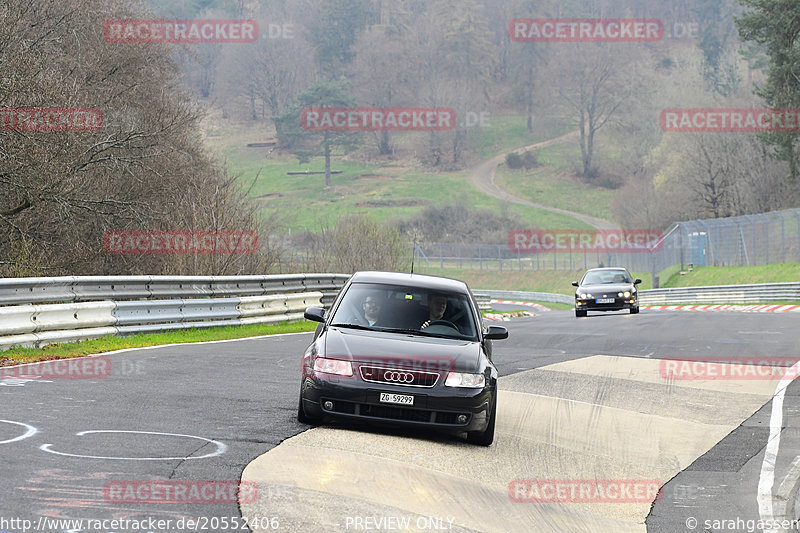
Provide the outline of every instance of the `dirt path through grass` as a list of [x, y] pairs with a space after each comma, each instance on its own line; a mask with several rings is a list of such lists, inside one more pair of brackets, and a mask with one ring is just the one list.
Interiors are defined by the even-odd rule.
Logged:
[[[470, 180], [475, 187], [482, 192], [495, 198], [514, 203], [528, 206], [570, 216], [586, 223], [598, 229], [616, 229], [620, 227], [612, 222], [580, 213], [532, 202], [518, 197], [498, 186], [495, 181], [495, 176], [498, 166], [504, 161], [507, 154], [500, 154], [482, 163], [470, 171]], [[574, 139], [578, 136], [580, 132], [574, 131], [556, 138], [539, 142], [510, 151], [509, 153], [518, 152], [544, 147]]]

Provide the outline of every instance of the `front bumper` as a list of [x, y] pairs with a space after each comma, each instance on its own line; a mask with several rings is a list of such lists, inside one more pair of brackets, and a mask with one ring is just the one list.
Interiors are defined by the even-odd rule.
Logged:
[[597, 299], [593, 298], [589, 299], [575, 299], [575, 306], [576, 310], [609, 311], [628, 310], [639, 306], [637, 297], [632, 296], [628, 298], [620, 297], [615, 297], [613, 302], [603, 303], [597, 303]]
[[[325, 417], [383, 424], [428, 427], [454, 432], [475, 431], [484, 431], [489, 423], [490, 408], [495, 399], [495, 383], [489, 384], [482, 389], [470, 389], [449, 387], [439, 384], [432, 388], [420, 388], [362, 382], [356, 378], [322, 377], [318, 376], [305, 378], [301, 390], [301, 396], [306, 413], [313, 417]], [[414, 396], [414, 405], [400, 405], [381, 402], [379, 397], [382, 392]], [[467, 419], [463, 422], [458, 421], [460, 414]]]

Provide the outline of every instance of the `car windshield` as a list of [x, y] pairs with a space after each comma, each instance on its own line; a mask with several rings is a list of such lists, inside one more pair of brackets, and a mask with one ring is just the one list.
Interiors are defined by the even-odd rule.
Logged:
[[617, 283], [632, 283], [632, 280], [626, 271], [618, 270], [620, 271], [591, 271], [586, 273], [580, 285], [614, 284]]
[[405, 332], [427, 336], [476, 340], [477, 331], [470, 298], [467, 294], [394, 285], [380, 284], [352, 283], [331, 318], [331, 325], [335, 326], [382, 331]]

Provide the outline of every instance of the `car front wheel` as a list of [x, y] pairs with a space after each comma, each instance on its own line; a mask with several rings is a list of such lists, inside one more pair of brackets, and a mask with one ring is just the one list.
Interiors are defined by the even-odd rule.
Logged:
[[634, 307], [630, 308], [630, 314], [635, 314], [639, 313], [639, 307]]
[[490, 446], [494, 439], [496, 416], [496, 399], [495, 397], [491, 410], [489, 423], [484, 431], [480, 432], [467, 432], [467, 441], [470, 443], [483, 446]]
[[587, 315], [587, 310], [580, 310], [576, 309], [575, 311], [575, 315], [577, 318], [586, 317]]
[[297, 414], [297, 418], [298, 422], [305, 424], [313, 425], [317, 425], [321, 421], [317, 418], [313, 417], [307, 415], [304, 409], [302, 394], [299, 399], [298, 409]]

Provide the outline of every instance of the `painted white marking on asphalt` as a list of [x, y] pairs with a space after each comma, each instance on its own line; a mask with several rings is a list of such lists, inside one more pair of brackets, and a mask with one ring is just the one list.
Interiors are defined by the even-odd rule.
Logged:
[[52, 383], [52, 380], [44, 380], [38, 379], [38, 376], [32, 378], [19, 377], [11, 378], [5, 378], [0, 381], [0, 386], [12, 386], [19, 387], [23, 386], [27, 383], [31, 382], [44, 383]]
[[21, 426], [26, 428], [26, 432], [23, 434], [15, 438], [2, 441], [0, 441], [0, 444], [7, 444], [20, 441], [35, 435], [39, 431], [34, 427], [24, 423], [7, 420], [0, 420], [0, 423], [4, 423]]
[[135, 458], [131, 457], [110, 457], [72, 454], [64, 452], [59, 452], [51, 449], [52, 444], [44, 444], [40, 446], [40, 450], [50, 453], [63, 456], [92, 459], [114, 460], [137, 461], [157, 461], [178, 460], [201, 459], [211, 458], [221, 455], [226, 452], [228, 446], [220, 442], [202, 437], [191, 435], [168, 433], [141, 431], [107, 430], [90, 430], [76, 433], [77, 436], [84, 436], [89, 434], [106, 433], [143, 434], [149, 435], [170, 436], [188, 438], [204, 441], [215, 445], [218, 449], [211, 453], [200, 456], [168, 457]]
[[[792, 367], [788, 369], [779, 382], [772, 400], [772, 409], [770, 417], [770, 431], [759, 478], [757, 500], [761, 520], [772, 526], [774, 520], [773, 499], [772, 491], [775, 477], [775, 465], [779, 449], [783, 420], [783, 402], [786, 389], [797, 376], [798, 369], [800, 369], [800, 361], [797, 361]], [[764, 529], [765, 533], [781, 531], [772, 527]]]
[[32, 426], [30, 426], [21, 422], [15, 422], [12, 420], [0, 420], [0, 422], [4, 422], [7, 424], [13, 424], [17, 426], [22, 426], [27, 430], [23, 434], [18, 437], [14, 437], [13, 439], [4, 440], [0, 440], [0, 444], [10, 444], [13, 442], [18, 442], [27, 438], [32, 437], [37, 434], [39, 430]]

